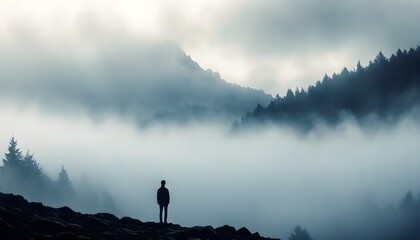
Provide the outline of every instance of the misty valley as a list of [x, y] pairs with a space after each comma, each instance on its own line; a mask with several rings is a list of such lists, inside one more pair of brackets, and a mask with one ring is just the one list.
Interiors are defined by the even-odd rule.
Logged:
[[[115, 133], [106, 127], [91, 130], [82, 144], [93, 151], [69, 149], [70, 141], [63, 146], [55, 137], [48, 137], [52, 144], [44, 150], [35, 145], [41, 154], [29, 152], [23, 154], [15, 138], [9, 139], [0, 173], [1, 192], [19, 194], [29, 200], [55, 207], [69, 206], [76, 211], [87, 213], [108, 212], [120, 217], [127, 216], [144, 220], [158, 222], [158, 215], [154, 195], [161, 178], [166, 178], [171, 192], [171, 205], [169, 209], [169, 221], [187, 226], [208, 225], [220, 226], [226, 224], [247, 228], [267, 236], [285, 238], [280, 235], [301, 236], [291, 239], [310, 239], [302, 236], [310, 236], [314, 239], [416, 239], [418, 235], [419, 214], [418, 151], [416, 147], [420, 129], [417, 125], [407, 123], [392, 130], [381, 130], [374, 135], [370, 135], [350, 124], [340, 131], [310, 135], [305, 139], [286, 129], [275, 129], [239, 136], [230, 136], [216, 129], [197, 129], [169, 130], [165, 134], [156, 130], [152, 133], [140, 132], [143, 137], [125, 136], [131, 144], [127, 146], [116, 145], [119, 154], [107, 156], [106, 146], [113, 144]], [[86, 153], [98, 156], [93, 165], [87, 164], [87, 160], [75, 161], [74, 159]], [[105, 142], [95, 143], [88, 141], [99, 137], [106, 138]], [[204, 135], [208, 137], [205, 142], [197, 142]], [[398, 150], [392, 144], [405, 145]], [[385, 136], [395, 136], [385, 141], [381, 140]], [[60, 154], [64, 156], [61, 161], [55, 160]], [[166, 150], [159, 153], [154, 152], [158, 148]], [[352, 147], [339, 148], [344, 144]], [[57, 150], [49, 152], [50, 146]], [[32, 140], [23, 138], [27, 143]], [[117, 158], [118, 168], [114, 163]], [[124, 151], [132, 148], [132, 152]]]
[[[284, 96], [274, 96], [264, 91], [225, 81], [218, 72], [203, 68], [173, 42], [156, 42], [115, 36], [107, 42], [86, 41], [84, 50], [78, 47], [55, 49], [33, 36], [0, 44], [0, 89], [0, 148], [4, 153], [0, 170], [0, 234], [18, 232], [9, 219], [21, 217], [30, 225], [41, 215], [46, 218], [36, 230], [47, 224], [67, 232], [68, 221], [94, 224], [107, 239], [122, 239], [126, 236], [162, 239], [254, 239], [325, 240], [420, 239], [420, 50], [420, 46], [406, 50], [399, 50], [387, 57], [381, 52], [364, 67], [359, 61], [353, 69], [343, 68], [341, 72], [325, 76], [315, 84], [288, 90]], [[156, 192], [161, 184], [169, 189], [168, 223], [159, 224], [159, 206], [156, 202]], [[55, 239], [61, 232], [46, 232], [33, 239]], [[68, 239], [80, 239], [73, 231]], [[78, 231], [89, 229], [73, 226]]]

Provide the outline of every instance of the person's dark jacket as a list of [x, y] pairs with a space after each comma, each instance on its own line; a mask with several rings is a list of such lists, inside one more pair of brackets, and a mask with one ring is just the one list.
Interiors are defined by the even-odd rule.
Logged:
[[168, 189], [162, 186], [162, 187], [158, 189], [157, 194], [157, 201], [159, 205], [168, 205], [170, 201], [170, 198]]

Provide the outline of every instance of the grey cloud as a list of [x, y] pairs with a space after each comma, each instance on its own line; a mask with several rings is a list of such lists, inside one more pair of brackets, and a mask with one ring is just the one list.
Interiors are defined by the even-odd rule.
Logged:
[[199, 108], [209, 116], [213, 114], [235, 116], [253, 108], [259, 102], [267, 104], [271, 97], [262, 91], [243, 87], [225, 82], [218, 74], [210, 70], [204, 70], [176, 45], [168, 42], [154, 43], [124, 36], [119, 36], [112, 39], [98, 39], [81, 44], [80, 49], [73, 42], [71, 49], [65, 49], [66, 44], [55, 43], [51, 47], [36, 39], [32, 40], [16, 41], [10, 45], [3, 44], [0, 55], [0, 79], [2, 87], [0, 91], [1, 96], [23, 102], [38, 102], [47, 108], [56, 109], [67, 109], [80, 108], [95, 113], [103, 113], [116, 112], [124, 116], [134, 117], [138, 121], [142, 121], [151, 117], [156, 113], [166, 113], [158, 116], [170, 117], [177, 115], [197, 114]]
[[295, 52], [308, 50], [317, 51], [340, 47], [352, 44], [352, 47], [376, 44], [378, 48], [385, 48], [394, 50], [399, 47], [408, 47], [417, 45], [420, 36], [420, 32], [416, 30], [416, 23], [420, 21], [420, 16], [416, 13], [420, 12], [420, 3], [411, 0], [399, 1], [341, 1], [323, 0], [317, 1], [250, 1], [238, 7], [233, 14], [225, 19], [225, 26], [220, 33], [220, 38], [242, 44], [244, 48], [254, 54], [268, 53], [287, 54], [291, 51]]

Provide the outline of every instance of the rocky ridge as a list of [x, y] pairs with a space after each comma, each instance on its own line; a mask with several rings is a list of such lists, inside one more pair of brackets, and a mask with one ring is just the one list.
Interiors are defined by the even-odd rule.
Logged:
[[143, 222], [139, 220], [128, 217], [119, 218], [109, 213], [85, 214], [74, 211], [68, 207], [55, 208], [49, 207], [37, 202], [29, 202], [21, 196], [17, 195], [0, 193], [0, 239], [35, 239], [39, 240], [50, 239], [78, 239], [82, 240], [107, 239], [121, 239], [128, 240], [132, 239], [143, 240], [157, 239], [166, 240], [179, 240], [183, 239], [187, 240], [214, 239], [270, 239], [259, 236], [259, 233], [252, 233], [246, 228], [235, 229], [234, 227], [225, 225], [217, 228], [210, 226], [183, 227], [176, 224], [162, 224], [151, 222]]

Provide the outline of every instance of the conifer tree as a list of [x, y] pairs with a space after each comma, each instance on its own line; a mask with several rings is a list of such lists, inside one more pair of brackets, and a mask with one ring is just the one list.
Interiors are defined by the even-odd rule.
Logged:
[[298, 225], [294, 230], [294, 231], [289, 238], [289, 240], [312, 240], [312, 238], [309, 233], [308, 233], [306, 229], [303, 228]]
[[410, 210], [414, 209], [415, 205], [415, 200], [413, 195], [411, 191], [411, 190], [407, 192], [404, 197], [400, 203], [400, 208], [404, 210]]
[[73, 188], [67, 172], [64, 167], [63, 165], [59, 173], [58, 178], [55, 184], [56, 193], [57, 193], [58, 200], [62, 203], [68, 202], [68, 200], [72, 197], [73, 193]]
[[71, 184], [70, 180], [68, 176], [68, 174], [63, 165], [60, 172], [59, 171], [59, 176], [57, 181], [57, 185], [64, 186], [71, 186]]
[[5, 169], [10, 168], [16, 168], [20, 166], [22, 159], [23, 161], [23, 156], [21, 150], [18, 148], [16, 139], [13, 136], [9, 142], [8, 152], [5, 153], [5, 157], [3, 160], [4, 167]]
[[43, 172], [37, 161], [35, 160], [34, 155], [35, 154], [32, 154], [28, 151], [24, 157], [23, 158], [22, 164], [23, 164], [22, 168], [22, 172], [25, 174], [26, 178], [30, 178], [34, 179], [41, 180], [43, 176]]
[[361, 61], [358, 61], [356, 67], [356, 71], [358, 72], [362, 72], [363, 71], [363, 67], [360, 62]]

